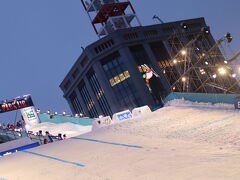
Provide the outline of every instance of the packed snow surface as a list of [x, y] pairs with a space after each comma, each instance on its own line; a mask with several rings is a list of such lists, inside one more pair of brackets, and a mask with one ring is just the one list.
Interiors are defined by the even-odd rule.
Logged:
[[18, 152], [14, 154], [0, 158], [0, 177], [9, 180], [56, 180], [63, 180], [67, 179], [76, 180], [178, 180], [236, 180], [240, 179], [240, 115], [239, 111], [234, 109], [233, 105], [219, 104], [215, 105], [203, 103], [194, 103], [182, 100], [175, 100], [168, 103], [167, 106], [147, 115], [120, 123], [99, 129], [96, 131], [78, 136], [79, 139], [69, 139], [58, 142], [45, 145], [28, 150], [36, 154], [30, 154], [26, 152]]
[[41, 123], [34, 126], [29, 129], [29, 131], [34, 131], [32, 132], [36, 133], [40, 130], [42, 130], [44, 136], [46, 131], [47, 131], [51, 134], [57, 136], [60, 132], [63, 136], [63, 134], [66, 134], [67, 138], [77, 136], [91, 131], [92, 127], [93, 126], [83, 126], [71, 123], [66, 123], [58, 124], [46, 122], [45, 123]]

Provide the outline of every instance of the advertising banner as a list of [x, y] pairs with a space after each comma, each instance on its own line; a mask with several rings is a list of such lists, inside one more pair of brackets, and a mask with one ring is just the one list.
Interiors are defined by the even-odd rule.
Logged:
[[33, 125], [35, 125], [39, 123], [39, 119], [36, 111], [34, 106], [30, 106], [32, 107], [28, 107], [21, 109], [22, 116], [24, 121], [25, 121], [26, 124], [26, 129], [28, 129], [27, 127], [29, 127]]
[[0, 113], [3, 113], [16, 110], [28, 107], [33, 106], [33, 103], [30, 95], [24, 95], [26, 96], [21, 96], [11, 99], [4, 100], [0, 102]]
[[234, 106], [235, 104], [235, 109], [240, 109], [240, 97], [236, 97], [235, 100]]
[[131, 114], [130, 110], [126, 110], [126, 111], [119, 112], [114, 114], [113, 117], [113, 121], [116, 122], [117, 122], [130, 119], [132, 118], [132, 112]]

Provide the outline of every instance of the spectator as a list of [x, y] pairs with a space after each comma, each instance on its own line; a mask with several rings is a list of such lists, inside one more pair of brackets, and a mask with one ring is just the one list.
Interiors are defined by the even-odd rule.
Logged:
[[48, 140], [45, 138], [43, 143], [46, 144], [48, 144]]
[[44, 136], [42, 134], [42, 130], [39, 130], [38, 135], [39, 136]]
[[63, 140], [62, 135], [60, 132], [57, 137], [58, 140]]
[[66, 139], [66, 134], [63, 134], [63, 139]]
[[21, 127], [20, 121], [17, 121], [16, 127], [18, 128], [22, 128]]
[[3, 123], [1, 127], [3, 128], [1, 129], [6, 129], [8, 127]]
[[10, 124], [9, 127], [10, 130], [14, 130], [15, 128], [16, 127], [12, 124]]
[[50, 134], [47, 130], [45, 133], [48, 140], [48, 142], [51, 142], [49, 143], [53, 142], [53, 136], [51, 135]]

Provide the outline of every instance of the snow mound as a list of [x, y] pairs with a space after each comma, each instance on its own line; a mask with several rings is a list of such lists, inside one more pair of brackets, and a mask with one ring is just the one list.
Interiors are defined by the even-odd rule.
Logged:
[[67, 138], [77, 136], [83, 134], [84, 134], [91, 131], [92, 127], [93, 126], [83, 126], [71, 123], [66, 123], [58, 124], [46, 122], [47, 123], [41, 123], [30, 128], [29, 131], [33, 131], [35, 133], [39, 131], [40, 130], [42, 130], [43, 134], [44, 135], [46, 131], [48, 131], [53, 135], [58, 135], [58, 133], [65, 134], [66, 134]]
[[182, 99], [175, 99], [170, 101], [165, 104], [165, 106], [183, 107], [189, 107], [206, 108], [217, 109], [228, 110], [232, 110], [234, 109], [234, 105], [232, 104], [217, 103], [215, 104], [208, 102], [209, 103], [199, 102], [194, 102], [186, 100], [185, 101], [182, 97]]

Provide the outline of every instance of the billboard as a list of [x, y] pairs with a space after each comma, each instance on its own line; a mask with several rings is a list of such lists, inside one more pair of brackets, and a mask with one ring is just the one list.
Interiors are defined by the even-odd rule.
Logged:
[[11, 99], [4, 100], [0, 102], [0, 113], [3, 113], [16, 110], [32, 106], [34, 106], [30, 95], [23, 95], [25, 96], [21, 96]]
[[32, 107], [28, 107], [21, 109], [22, 116], [24, 121], [25, 121], [26, 125], [29, 125], [25, 128], [28, 129], [27, 127], [32, 127], [30, 126], [35, 125], [39, 123], [39, 119], [34, 106], [30, 106]]

